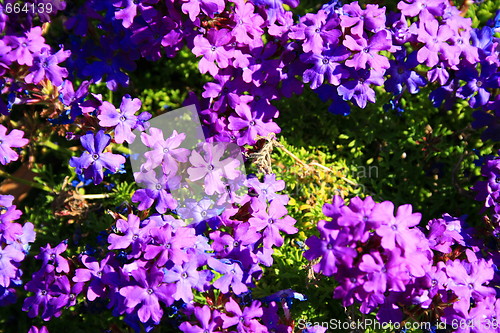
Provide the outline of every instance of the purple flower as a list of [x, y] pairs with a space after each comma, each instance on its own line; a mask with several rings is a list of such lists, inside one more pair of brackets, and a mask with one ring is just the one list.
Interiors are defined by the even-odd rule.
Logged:
[[190, 20], [194, 22], [196, 18], [202, 10], [208, 17], [213, 17], [213, 15], [217, 13], [221, 13], [224, 9], [224, 1], [220, 0], [188, 0], [182, 3], [182, 12], [189, 15]]
[[98, 184], [102, 182], [103, 178], [103, 168], [109, 169], [113, 172], [117, 172], [120, 168], [121, 165], [125, 163], [125, 158], [122, 156], [117, 154], [113, 154], [109, 152], [103, 153], [104, 150], [111, 140], [111, 137], [101, 130], [96, 134], [88, 133], [80, 138], [81, 143], [86, 151], [79, 157], [72, 157], [69, 163], [71, 166], [76, 168], [77, 173], [81, 173], [83, 172], [86, 178], [91, 178], [94, 180], [94, 184]]
[[379, 51], [384, 51], [392, 49], [392, 45], [389, 34], [386, 30], [381, 30], [374, 35], [368, 40], [363, 37], [359, 37], [356, 39], [349, 35], [346, 35], [343, 44], [345, 46], [352, 51], [359, 51], [353, 55], [353, 58], [345, 61], [345, 65], [349, 67], [353, 67], [357, 70], [367, 68], [367, 64], [377, 72], [384, 72], [384, 70], [390, 67], [389, 61], [386, 56], [378, 54]]
[[141, 172], [133, 173], [137, 183], [142, 184], [147, 188], [135, 191], [131, 199], [135, 203], [139, 203], [138, 208], [140, 210], [145, 210], [151, 207], [156, 200], [155, 209], [161, 214], [165, 213], [169, 209], [175, 209], [178, 204], [174, 197], [168, 191], [169, 187], [173, 185], [176, 179], [169, 179], [164, 173], [157, 179], [155, 171], [150, 171], [146, 172]]
[[264, 247], [270, 248], [274, 245], [279, 247], [283, 245], [284, 240], [280, 233], [280, 231], [290, 234], [297, 233], [298, 229], [294, 227], [296, 221], [288, 215], [288, 212], [286, 208], [281, 202], [273, 200], [270, 204], [268, 209], [266, 212], [266, 206], [259, 202], [258, 204], [259, 210], [249, 220], [252, 227], [256, 228], [257, 231], [263, 230], [263, 239]]
[[150, 319], [157, 323], [159, 323], [163, 315], [163, 311], [160, 306], [160, 301], [168, 306], [170, 306], [173, 302], [172, 295], [172, 286], [162, 283], [163, 277], [164, 277], [163, 273], [155, 268], [147, 270], [140, 268], [131, 272], [136, 284], [124, 287], [120, 289], [120, 293], [125, 299], [126, 306], [132, 308], [139, 306], [138, 311], [138, 315], [141, 322], [145, 323]]
[[336, 273], [340, 264], [344, 264], [348, 267], [352, 266], [353, 261], [357, 254], [356, 250], [350, 247], [350, 243], [348, 235], [344, 232], [340, 234], [338, 230], [330, 230], [324, 227], [326, 222], [321, 220], [318, 224], [318, 228], [320, 232], [320, 237], [313, 235], [306, 240], [306, 245], [310, 248], [304, 252], [304, 256], [306, 259], [311, 261], [321, 257], [321, 260], [314, 266], [314, 270], [321, 273], [326, 276], [330, 276]]
[[406, 0], [398, 2], [398, 9], [400, 9], [403, 15], [410, 17], [416, 16], [423, 12], [427, 14], [427, 12], [435, 16], [442, 16], [444, 9], [447, 5], [443, 0]]
[[117, 249], [124, 249], [128, 248], [132, 244], [136, 244], [141, 241], [141, 238], [146, 236], [147, 230], [141, 229], [140, 224], [140, 219], [135, 215], [129, 213], [128, 220], [118, 219], [116, 223], [116, 230], [124, 235], [120, 235], [113, 233], [108, 236], [108, 240], [109, 244], [108, 249], [112, 250]]
[[350, 27], [350, 32], [357, 36], [362, 37], [365, 29], [373, 32], [377, 32], [385, 27], [385, 23], [386, 19], [385, 14], [385, 8], [379, 8], [378, 5], [370, 4], [367, 5], [366, 10], [361, 9], [357, 1], [349, 4], [346, 4], [340, 8], [340, 25], [344, 28]]
[[422, 21], [417, 37], [418, 41], [426, 44], [417, 51], [417, 60], [421, 63], [426, 63], [429, 68], [439, 63], [439, 54], [442, 54], [446, 58], [454, 58], [454, 49], [447, 42], [455, 35], [448, 25], [440, 25], [438, 21], [433, 17], [431, 16]]
[[384, 83], [383, 73], [372, 70], [368, 71], [366, 70], [362, 70], [357, 72], [353, 72], [352, 75], [353, 80], [343, 82], [337, 89], [339, 95], [343, 97], [343, 99], [347, 101], [353, 99], [359, 107], [364, 108], [368, 101], [375, 103], [375, 92], [370, 85], [375, 85], [380, 86]]
[[0, 123], [0, 164], [4, 165], [17, 160], [19, 156], [12, 148], [15, 147], [22, 147], [28, 144], [29, 140], [23, 137], [24, 133], [20, 130], [14, 129], [7, 135], [7, 128]]
[[31, 326], [28, 332], [29, 333], [49, 333], [49, 332], [46, 326], [43, 326], [39, 328], [36, 326]]
[[308, 64], [313, 64], [313, 67], [306, 70], [303, 75], [304, 83], [310, 83], [311, 88], [315, 89], [322, 85], [325, 79], [331, 84], [338, 86], [343, 75], [346, 76], [350, 73], [339, 62], [349, 58], [349, 52], [343, 47], [339, 47], [333, 50], [319, 54], [310, 53], [301, 55], [301, 60]]
[[6, 288], [10, 286], [10, 281], [17, 278], [19, 273], [17, 263], [21, 262], [25, 257], [24, 253], [15, 248], [13, 245], [8, 245], [3, 248], [0, 247], [0, 286], [4, 287]]
[[222, 325], [222, 319], [218, 310], [211, 310], [206, 304], [202, 307], [194, 307], [194, 313], [200, 325], [193, 325], [188, 322], [183, 322], [179, 327], [180, 330], [186, 333], [219, 333]]
[[156, 242], [147, 246], [144, 252], [144, 258], [149, 260], [157, 258], [156, 266], [164, 266], [168, 261], [172, 261], [176, 265], [182, 265], [182, 263], [187, 262], [189, 258], [185, 250], [186, 248], [190, 248], [194, 246], [196, 239], [194, 232], [194, 229], [185, 227], [179, 227], [174, 234], [171, 225], [167, 224], [160, 228], [153, 228], [150, 232], [151, 237]]
[[263, 310], [259, 301], [253, 301], [250, 306], [246, 307], [242, 310], [236, 301], [231, 297], [225, 306], [227, 314], [222, 314], [221, 316], [223, 320], [223, 328], [229, 328], [235, 326], [238, 332], [242, 332], [263, 333], [269, 331], [258, 320], [258, 318], [261, 318], [263, 314]]
[[302, 17], [301, 22], [298, 26], [292, 27], [291, 31], [289, 35], [292, 39], [304, 40], [302, 47], [304, 52], [312, 52], [316, 54], [321, 54], [324, 45], [329, 44], [335, 45], [342, 33], [339, 29], [337, 29], [339, 23], [337, 18], [328, 18], [328, 14], [324, 10], [320, 10], [315, 14], [309, 13]]
[[255, 97], [245, 95], [240, 97], [242, 103], [235, 107], [236, 115], [230, 115], [228, 119], [229, 123], [228, 127], [229, 129], [238, 133], [237, 144], [241, 146], [248, 144], [255, 144], [258, 135], [265, 137], [270, 133], [279, 133], [281, 130], [276, 123], [266, 117], [264, 113], [258, 109], [253, 109], [247, 104], [253, 101]]
[[58, 64], [66, 60], [70, 55], [70, 51], [59, 50], [58, 52], [52, 55], [45, 47], [40, 53], [36, 54], [33, 61], [33, 65], [30, 69], [30, 73], [25, 78], [25, 82], [37, 84], [45, 78], [49, 79], [55, 86], [60, 86], [63, 82], [63, 78], [68, 77], [68, 69], [58, 66]]
[[10, 55], [11, 47], [6, 44], [3, 40], [0, 40], [0, 75], [4, 75], [6, 71], [14, 60], [11, 54]]
[[213, 286], [219, 290], [224, 293], [229, 293], [229, 287], [231, 287], [234, 293], [238, 295], [249, 290], [246, 285], [242, 282], [243, 276], [243, 272], [240, 265], [236, 262], [232, 262], [228, 260], [218, 259], [212, 257], [208, 259], [208, 265], [213, 269], [223, 275], [214, 282]]
[[246, 183], [250, 188], [251, 186], [258, 196], [257, 198], [263, 203], [270, 202], [274, 200], [281, 202], [284, 205], [288, 204], [289, 199], [288, 195], [282, 194], [278, 194], [275, 192], [281, 191], [285, 189], [285, 182], [282, 180], [276, 180], [276, 174], [265, 174], [262, 184], [257, 177], [247, 179]]
[[[224, 159], [228, 145], [224, 143], [212, 144], [208, 143], [204, 143], [199, 147], [202, 149], [193, 150], [189, 159], [191, 165], [187, 170], [190, 181], [197, 181], [203, 179], [205, 187], [205, 194], [212, 195], [216, 192], [221, 194], [226, 191], [226, 187], [222, 177], [229, 179], [235, 179], [240, 175], [240, 171], [237, 169], [240, 165], [238, 160], [230, 156]], [[203, 152], [204, 156], [201, 155], [197, 150]]]
[[141, 107], [141, 102], [138, 98], [132, 99], [128, 94], [122, 98], [122, 100], [119, 111], [110, 103], [105, 100], [99, 108], [99, 112], [98, 119], [100, 120], [99, 125], [105, 127], [115, 127], [115, 141], [118, 143], [123, 143], [124, 141], [131, 143], [135, 140], [135, 134], [131, 131], [137, 126], [137, 116], [134, 115]]
[[497, 74], [498, 66], [484, 61], [480, 63], [481, 67], [481, 73], [479, 74], [476, 68], [469, 67], [460, 72], [459, 73], [459, 77], [463, 80], [467, 82], [464, 86], [460, 87], [457, 92], [465, 99], [470, 97], [469, 103], [472, 108], [476, 108], [487, 104], [491, 94], [489, 90], [496, 88], [500, 85], [500, 75], [498, 72]]
[[470, 263], [464, 261], [456, 260], [447, 262], [446, 272], [447, 274], [453, 282], [449, 287], [458, 296], [468, 301], [472, 297], [477, 301], [491, 296], [495, 296], [495, 290], [491, 287], [486, 286], [493, 278], [494, 274], [494, 270], [491, 263], [483, 259]]
[[47, 46], [44, 39], [42, 35], [42, 28], [39, 26], [36, 27], [32, 27], [30, 31], [25, 33], [25, 37], [10, 36], [10, 34], [4, 38], [8, 45], [12, 47], [12, 51], [11, 55], [12, 59], [17, 61], [21, 65], [33, 66], [33, 54], [40, 52], [43, 48]]
[[176, 301], [181, 299], [185, 302], [191, 302], [194, 297], [192, 290], [193, 286], [199, 288], [200, 283], [203, 283], [200, 273], [197, 269], [198, 265], [197, 261], [193, 257], [190, 261], [186, 262], [181, 265], [176, 265], [171, 269], [165, 271], [165, 276], [163, 281], [169, 283], [175, 283], [176, 291], [171, 295]]
[[109, 254], [99, 262], [94, 258], [86, 255], [82, 255], [81, 261], [86, 268], [79, 268], [75, 270], [75, 274], [72, 279], [74, 282], [81, 283], [88, 282], [87, 293], [87, 300], [92, 301], [99, 297], [102, 297], [106, 295], [106, 285], [112, 283], [116, 278], [115, 269], [110, 264], [111, 260], [113, 256]]
[[50, 244], [48, 244], [44, 247], [40, 248], [40, 253], [34, 257], [42, 261], [42, 265], [46, 272], [50, 272], [55, 271], [59, 273], [63, 272], [65, 273], [69, 273], [69, 265], [68, 260], [61, 255], [61, 253], [65, 252], [68, 246], [66, 240], [57, 245], [56, 247], [52, 248]]
[[[210, 29], [207, 34], [207, 39], [201, 35], [197, 35], [194, 39], [194, 45], [192, 52], [197, 56], [203, 56], [199, 62], [199, 69], [202, 74], [209, 72], [213, 77], [217, 74], [220, 68], [226, 68], [229, 64], [229, 59], [233, 58], [233, 51], [227, 48], [232, 38], [233, 38], [230, 32], [226, 29], [222, 29], [218, 30], [214, 29]], [[214, 61], [218, 64], [219, 68], [215, 65]], [[192, 2], [199, 2], [196, 0], [192, 0]]]
[[372, 213], [372, 218], [381, 223], [375, 231], [378, 235], [382, 237], [381, 246], [388, 250], [393, 250], [397, 244], [408, 253], [414, 252], [417, 246], [416, 242], [417, 240], [409, 230], [409, 228], [419, 224], [421, 217], [421, 213], [412, 213], [412, 206], [408, 204], [399, 206], [395, 218], [393, 214], [394, 210], [394, 204], [388, 200], [375, 206]]
[[255, 7], [251, 2], [237, 1], [233, 16], [233, 21], [236, 22], [236, 26], [232, 29], [232, 33], [236, 41], [240, 43], [256, 46], [262, 45], [262, 41], [261, 37], [263, 33], [262, 26], [264, 24], [264, 20], [261, 15], [254, 13]]
[[411, 53], [405, 60], [406, 52], [397, 52], [395, 55], [396, 60], [389, 60], [390, 66], [385, 75], [391, 75], [385, 82], [385, 86], [386, 90], [397, 95], [401, 94], [406, 88], [412, 95], [418, 92], [420, 87], [425, 86], [426, 82], [424, 78], [413, 70], [418, 64], [415, 52]]
[[161, 165], [163, 173], [167, 175], [176, 175], [178, 168], [178, 162], [187, 162], [190, 151], [185, 148], [178, 148], [186, 138], [186, 133], [178, 133], [175, 129], [171, 136], [165, 140], [163, 132], [161, 129], [154, 128], [150, 128], [149, 133], [151, 134], [141, 133], [141, 141], [148, 147], [153, 149], [144, 154], [146, 161], [143, 165], [143, 167], [146, 171], [154, 169]]
[[462, 235], [460, 234], [461, 230], [461, 220], [453, 217], [448, 214], [444, 214], [442, 218], [438, 219], [434, 219], [430, 221], [426, 227], [429, 231], [428, 240], [429, 238], [429, 245], [431, 249], [445, 253], [449, 253], [452, 251], [451, 246], [455, 244], [465, 245], [464, 239]]

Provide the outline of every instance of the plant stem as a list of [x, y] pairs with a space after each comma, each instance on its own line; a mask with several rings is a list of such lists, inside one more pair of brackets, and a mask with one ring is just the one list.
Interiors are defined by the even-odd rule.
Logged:
[[39, 189], [49, 192], [53, 193], [57, 192], [55, 190], [46, 185], [31, 181], [21, 178], [14, 176], [2, 170], [0, 170], [0, 177], [2, 177], [10, 179], [19, 183], [20, 183]]
[[115, 150], [121, 153], [125, 154], [130, 155], [131, 151], [129, 148], [122, 145], [114, 145], [116, 146], [111, 147]]

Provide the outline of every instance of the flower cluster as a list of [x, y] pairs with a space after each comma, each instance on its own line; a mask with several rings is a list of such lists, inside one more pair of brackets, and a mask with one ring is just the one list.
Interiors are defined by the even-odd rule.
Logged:
[[14, 197], [10, 195], [0, 195], [0, 306], [4, 306], [16, 302], [16, 292], [14, 287], [23, 284], [21, 279], [22, 273], [20, 267], [21, 263], [25, 258], [30, 248], [30, 244], [35, 241], [34, 225], [28, 221], [23, 225], [14, 221], [20, 218], [22, 213], [13, 204]]
[[500, 158], [497, 156], [487, 158], [482, 167], [481, 171], [481, 175], [486, 178], [486, 180], [478, 181], [472, 188], [476, 193], [475, 199], [484, 203], [484, 209], [489, 211], [491, 225], [493, 228], [493, 234], [497, 235], [500, 231]]
[[410, 205], [400, 206], [394, 216], [394, 205], [390, 202], [375, 203], [370, 196], [363, 200], [355, 196], [347, 206], [341, 197], [336, 196], [331, 204], [324, 204], [323, 213], [332, 220], [323, 220], [318, 223], [319, 236], [312, 236], [305, 241], [309, 248], [304, 254], [306, 259], [316, 262], [313, 270], [326, 276], [334, 276], [339, 285], [335, 289], [333, 296], [341, 299], [345, 307], [360, 302], [360, 312], [368, 314], [376, 310], [378, 319], [384, 322], [401, 322], [417, 305], [419, 309], [428, 309], [427, 316], [419, 319], [447, 321], [475, 319], [472, 327], [481, 327], [500, 310], [495, 291], [491, 286], [494, 274], [492, 258], [480, 257], [479, 247], [467, 245], [461, 226], [466, 222], [446, 214], [440, 219], [434, 219], [427, 224], [428, 236], [417, 227], [421, 217], [420, 213], [413, 213]]

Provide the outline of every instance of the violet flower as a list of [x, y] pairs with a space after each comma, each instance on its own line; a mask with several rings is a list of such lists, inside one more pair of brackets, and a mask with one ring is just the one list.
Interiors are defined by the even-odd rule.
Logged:
[[103, 172], [103, 168], [109, 169], [112, 172], [117, 172], [120, 168], [121, 165], [125, 163], [125, 158], [121, 155], [109, 153], [110, 152], [102, 153], [111, 140], [110, 136], [106, 134], [101, 130], [96, 134], [88, 133], [80, 138], [82, 145], [86, 151], [79, 157], [72, 157], [69, 163], [71, 167], [75, 167], [77, 173], [83, 173], [86, 178], [91, 178], [94, 180], [94, 184], [98, 184], [102, 182], [104, 173]]
[[14, 129], [7, 135], [7, 129], [4, 125], [0, 124], [0, 164], [4, 165], [17, 160], [19, 156], [17, 152], [12, 149], [22, 147], [28, 144], [29, 140], [23, 137], [25, 133], [20, 130]]
[[115, 141], [118, 143], [122, 143], [125, 141], [132, 144], [136, 136], [132, 131], [137, 125], [137, 116], [134, 115], [141, 107], [141, 102], [138, 98], [132, 99], [129, 95], [125, 95], [122, 99], [120, 107], [118, 110], [110, 103], [106, 101], [99, 107], [99, 112], [98, 119], [100, 120], [99, 125], [105, 127], [114, 127], [115, 131]]

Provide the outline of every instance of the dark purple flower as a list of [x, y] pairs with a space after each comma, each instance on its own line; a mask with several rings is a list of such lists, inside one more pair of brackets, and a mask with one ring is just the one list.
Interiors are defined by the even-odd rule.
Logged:
[[67, 241], [63, 241], [55, 247], [53, 249], [49, 243], [44, 247], [40, 248], [40, 253], [34, 257], [42, 261], [42, 266], [46, 272], [51, 272], [55, 270], [58, 273], [64, 272], [65, 273], [69, 273], [69, 265], [68, 260], [60, 255], [65, 252], [68, 246]]
[[80, 140], [82, 145], [86, 151], [79, 157], [72, 157], [69, 163], [71, 166], [76, 168], [77, 173], [83, 173], [86, 178], [92, 178], [95, 184], [101, 183], [103, 179], [103, 168], [109, 169], [112, 172], [117, 172], [120, 168], [121, 165], [125, 163], [125, 158], [120, 155], [107, 152], [103, 153], [104, 150], [111, 141], [111, 137], [102, 130], [95, 134], [89, 133], [81, 137]]

